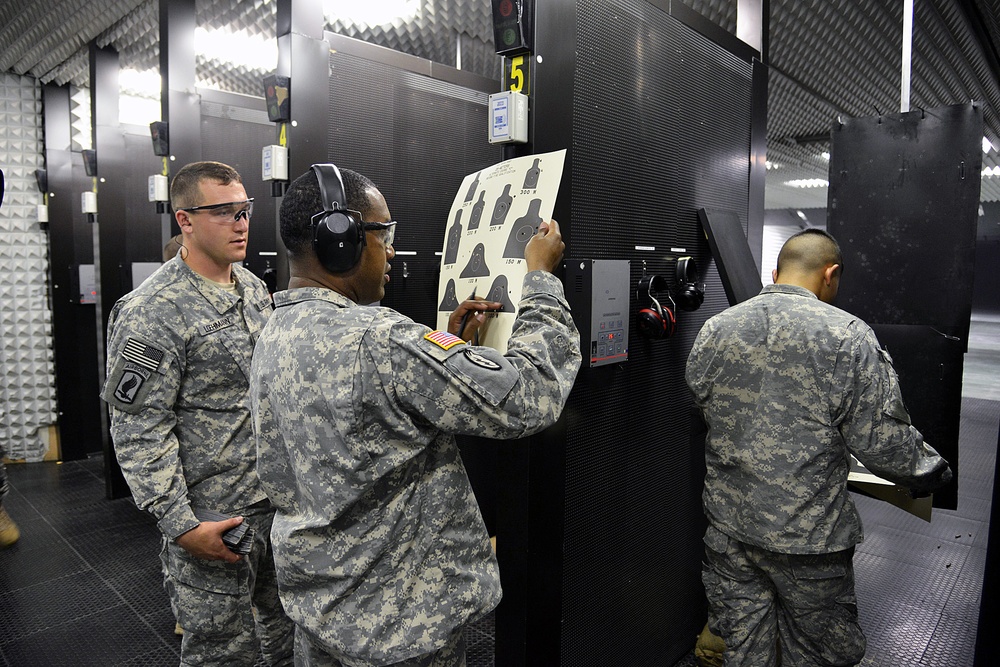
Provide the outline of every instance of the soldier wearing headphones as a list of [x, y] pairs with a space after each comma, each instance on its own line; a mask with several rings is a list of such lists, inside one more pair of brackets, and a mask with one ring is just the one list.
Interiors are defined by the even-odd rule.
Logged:
[[[280, 232], [289, 256], [289, 290], [275, 293], [275, 311], [257, 343], [251, 373], [251, 403], [261, 481], [277, 511], [272, 532], [282, 603], [296, 625], [296, 660], [306, 665], [456, 666], [465, 664], [464, 626], [491, 611], [502, 597], [497, 563], [453, 435], [460, 433], [496, 438], [519, 438], [542, 430], [558, 420], [581, 362], [580, 343], [561, 284], [551, 273], [560, 263], [564, 248], [557, 222], [543, 223], [525, 249], [527, 268], [517, 319], [506, 353], [465, 344], [482, 322], [482, 313], [501, 304], [466, 300], [450, 317], [448, 331], [433, 331], [389, 308], [367, 305], [381, 300], [389, 275], [396, 224], [380, 191], [365, 176], [330, 165], [316, 165], [292, 183], [280, 207]], [[469, 326], [457, 331], [469, 312]]]

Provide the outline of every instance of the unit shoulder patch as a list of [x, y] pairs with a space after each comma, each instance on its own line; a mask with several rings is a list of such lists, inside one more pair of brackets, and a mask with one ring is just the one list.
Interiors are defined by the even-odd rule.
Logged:
[[150, 372], [136, 364], [130, 363], [126, 363], [124, 367], [120, 378], [114, 390], [114, 397], [123, 403], [130, 405], [134, 403], [137, 395], [145, 382], [149, 379]]

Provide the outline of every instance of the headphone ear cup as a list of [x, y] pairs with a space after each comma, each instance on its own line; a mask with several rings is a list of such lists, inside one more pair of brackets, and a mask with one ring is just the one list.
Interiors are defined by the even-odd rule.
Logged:
[[672, 337], [676, 331], [676, 317], [673, 309], [667, 307], [663, 307], [665, 337]]
[[665, 325], [666, 323], [661, 314], [652, 308], [643, 308], [637, 314], [637, 322], [640, 333], [643, 337], [651, 339], [659, 339], [664, 337], [666, 330]]
[[651, 339], [660, 339], [672, 335], [673, 329], [673, 313], [663, 307], [653, 294], [666, 289], [666, 281], [658, 275], [651, 275], [642, 277], [637, 288], [637, 297], [644, 304], [637, 314], [637, 322], [641, 336]]
[[366, 237], [362, 223], [356, 220], [348, 213], [341, 211], [335, 211], [327, 214], [316, 223], [314, 231], [314, 248], [321, 263], [330, 273], [342, 273], [348, 271], [358, 263], [366, 243]]
[[682, 310], [689, 311], [697, 310], [702, 304], [704, 300], [704, 293], [697, 283], [697, 265], [692, 257], [686, 256], [678, 258], [675, 271], [677, 283], [679, 287], [676, 297], [677, 306]]
[[704, 300], [704, 293], [696, 283], [685, 283], [678, 294], [676, 300], [678, 305], [682, 310], [689, 311], [697, 310], [702, 304]]

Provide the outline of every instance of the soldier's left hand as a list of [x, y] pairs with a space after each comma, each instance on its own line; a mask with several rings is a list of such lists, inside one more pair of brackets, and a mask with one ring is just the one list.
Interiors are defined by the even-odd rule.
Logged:
[[241, 556], [231, 551], [222, 540], [222, 534], [242, 523], [244, 517], [234, 517], [223, 521], [204, 521], [194, 528], [175, 538], [175, 542], [194, 556], [207, 560], [222, 560], [230, 563], [234, 563], [240, 560]]
[[468, 299], [460, 304], [449, 317], [447, 331], [467, 341], [471, 340], [476, 332], [485, 321], [484, 312], [502, 310], [502, 304], [498, 302], [487, 301], [482, 299]]

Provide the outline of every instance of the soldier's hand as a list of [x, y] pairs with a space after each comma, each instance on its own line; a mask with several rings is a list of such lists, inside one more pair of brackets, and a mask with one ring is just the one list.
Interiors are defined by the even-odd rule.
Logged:
[[226, 520], [215, 522], [207, 521], [203, 522], [193, 529], [186, 532], [176, 538], [175, 542], [194, 556], [207, 560], [222, 560], [230, 563], [234, 563], [240, 560], [241, 556], [231, 551], [222, 541], [222, 535], [229, 530], [243, 523], [243, 517], [234, 517]]
[[467, 341], [472, 340], [475, 333], [485, 321], [484, 312], [502, 310], [502, 303], [482, 300], [483, 299], [468, 299], [460, 304], [449, 316], [447, 331]]
[[552, 272], [558, 267], [562, 259], [565, 247], [558, 224], [554, 219], [540, 224], [537, 232], [528, 242], [525, 248], [525, 258], [528, 271], [541, 270]]

